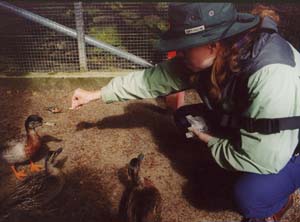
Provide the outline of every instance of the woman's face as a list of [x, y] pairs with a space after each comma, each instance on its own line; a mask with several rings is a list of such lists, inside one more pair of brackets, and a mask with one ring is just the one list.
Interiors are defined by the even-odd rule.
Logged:
[[216, 44], [209, 44], [202, 46], [200, 46], [184, 50], [178, 52], [178, 55], [184, 58], [185, 63], [189, 69], [190, 69], [194, 72], [197, 72], [205, 69], [211, 66], [212, 66], [217, 54], [217, 51], [219, 47], [219, 43], [214, 43]]

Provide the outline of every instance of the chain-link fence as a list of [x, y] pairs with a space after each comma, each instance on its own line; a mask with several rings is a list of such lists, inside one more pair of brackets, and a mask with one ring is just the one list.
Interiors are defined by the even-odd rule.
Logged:
[[[0, 7], [0, 71], [17, 72], [39, 72], [80, 71], [80, 67], [86, 70], [103, 70], [130, 69], [143, 68], [141, 66], [96, 47], [84, 44], [85, 48], [84, 52], [85, 61], [79, 61], [83, 59], [81, 58], [77, 40], [58, 32], [31, 21], [7, 11]], [[155, 43], [158, 38], [158, 34], [164, 27], [164, 23], [166, 15], [166, 3], [102, 3], [84, 2], [81, 7], [83, 30], [85, 35], [109, 44], [138, 56], [152, 63], [156, 63], [162, 61], [166, 55], [157, 52], [154, 48]], [[78, 17], [75, 12], [75, 3], [58, 2], [54, 3], [41, 3], [33, 2], [29, 3], [24, 2], [13, 2], [13, 5], [41, 16], [78, 31], [76, 24]]]
[[[0, 64], [5, 71], [14, 72], [39, 71], [74, 71], [79, 70], [79, 66], [77, 45], [77, 41], [57, 32], [51, 30], [39, 24], [32, 22], [0, 8]], [[19, 3], [13, 3], [19, 7], [26, 9], [32, 12], [48, 18], [71, 28], [75, 28], [74, 12], [72, 3], [31, 3], [21, 2]]]
[[[14, 1], [13, 5], [19, 7], [73, 29], [79, 33], [82, 28], [82, 33], [95, 39], [109, 44], [138, 56], [154, 64], [166, 59], [166, 55], [162, 54], [155, 50], [154, 46], [159, 37], [159, 33], [163, 32], [166, 28], [167, 8], [167, 3], [141, 3], [131, 2], [127, 3], [109, 2], [98, 3], [94, 2], [84, 2], [80, 5], [75, 2], [39, 2]], [[75, 39], [14, 14], [0, 7], [0, 72], [47, 72], [93, 70], [139, 69], [143, 67], [132, 62], [99, 48], [81, 42]], [[273, 4], [279, 12], [283, 19], [280, 28], [282, 35], [299, 48], [300, 40], [300, 27], [297, 23], [297, 18], [300, 13], [300, 4], [294, 3], [284, 4]], [[245, 4], [240, 3], [236, 5], [240, 11], [250, 12], [254, 4]]]

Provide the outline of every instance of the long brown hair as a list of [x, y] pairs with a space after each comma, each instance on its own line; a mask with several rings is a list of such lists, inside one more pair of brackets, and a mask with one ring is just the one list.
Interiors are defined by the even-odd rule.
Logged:
[[[210, 98], [216, 102], [220, 100], [224, 82], [231, 74], [238, 73], [241, 69], [239, 62], [240, 57], [246, 52], [250, 50], [258, 36], [258, 30], [261, 24], [245, 32], [221, 41], [220, 42], [220, 48], [218, 52], [212, 68], [211, 79], [210, 77], [209, 94]], [[261, 20], [266, 16], [271, 17], [277, 24], [280, 21], [279, 16], [273, 7], [257, 4], [251, 12], [252, 14], [260, 16]]]

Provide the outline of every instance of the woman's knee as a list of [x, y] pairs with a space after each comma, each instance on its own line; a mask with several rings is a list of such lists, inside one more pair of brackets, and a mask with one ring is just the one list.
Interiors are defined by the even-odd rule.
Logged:
[[[271, 175], [245, 174], [239, 178], [235, 185], [234, 190], [234, 195], [235, 203], [237, 207], [241, 214], [245, 217], [252, 218], [260, 218], [267, 217], [277, 212], [284, 203], [284, 202], [290, 193], [290, 190], [288, 184], [288, 180], [283, 176]], [[279, 181], [285, 179], [284, 183]]]
[[248, 174], [241, 176], [234, 186], [234, 197], [235, 203], [238, 209], [243, 216], [248, 217], [252, 217], [258, 209], [259, 207], [257, 206], [262, 206], [266, 204], [267, 204], [269, 198], [268, 197], [268, 193], [266, 190], [265, 184], [266, 184], [262, 175]]
[[254, 196], [256, 196], [255, 191], [255, 189], [249, 187], [249, 184], [246, 184], [245, 181], [241, 180], [238, 180], [235, 185], [234, 188], [234, 199], [237, 205], [239, 206], [244, 205], [248, 203], [249, 203], [249, 199], [250, 199]]

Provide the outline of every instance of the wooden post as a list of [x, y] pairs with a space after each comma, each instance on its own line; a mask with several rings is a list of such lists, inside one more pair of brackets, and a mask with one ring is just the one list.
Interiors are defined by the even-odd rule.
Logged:
[[87, 64], [86, 53], [85, 42], [84, 35], [85, 37], [84, 30], [84, 22], [83, 17], [82, 2], [76, 2], [74, 3], [75, 19], [76, 23], [77, 39], [79, 56], [80, 70], [81, 71], [87, 71]]

